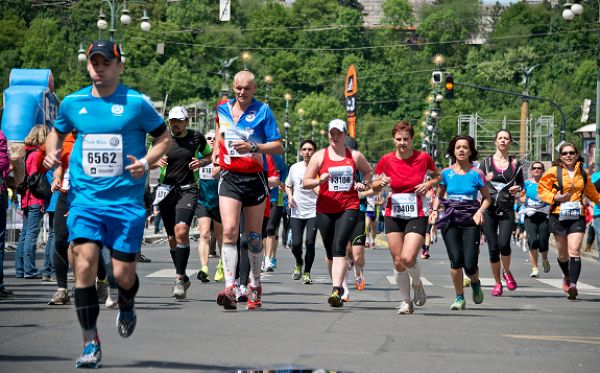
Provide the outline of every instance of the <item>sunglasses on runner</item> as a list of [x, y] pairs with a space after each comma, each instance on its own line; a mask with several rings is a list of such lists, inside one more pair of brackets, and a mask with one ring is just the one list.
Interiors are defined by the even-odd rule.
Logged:
[[213, 137], [206, 137], [206, 140], [210, 141], [214, 139]]
[[565, 151], [567, 152], [562, 152], [561, 155], [564, 156], [569, 155], [573, 155], [578, 154], [574, 151]]
[[541, 167], [533, 167], [530, 169], [535, 170], [543, 170], [543, 168]]

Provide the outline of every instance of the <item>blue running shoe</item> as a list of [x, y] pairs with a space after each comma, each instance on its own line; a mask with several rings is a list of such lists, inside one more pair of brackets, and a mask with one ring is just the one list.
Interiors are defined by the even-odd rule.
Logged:
[[277, 268], [277, 259], [274, 257], [272, 257], [271, 260], [271, 264], [274, 269]]
[[93, 341], [85, 344], [81, 355], [76, 361], [75, 368], [89, 368], [93, 369], [101, 367], [101, 349], [99, 341]]
[[132, 307], [130, 310], [126, 311], [119, 309], [116, 320], [117, 329], [118, 333], [122, 338], [126, 338], [132, 335], [135, 329], [137, 321], [137, 317], [135, 311], [135, 307]]

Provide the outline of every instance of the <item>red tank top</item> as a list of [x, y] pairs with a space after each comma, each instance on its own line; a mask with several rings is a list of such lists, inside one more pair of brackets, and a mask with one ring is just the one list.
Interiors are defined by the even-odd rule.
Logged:
[[319, 190], [319, 195], [317, 199], [316, 208], [317, 213], [337, 213], [352, 209], [359, 210], [359, 202], [358, 193], [354, 187], [354, 182], [356, 175], [356, 165], [353, 159], [351, 151], [347, 148], [345, 148], [346, 155], [344, 159], [340, 161], [334, 161], [329, 158], [329, 147], [325, 149], [322, 166], [319, 170], [319, 175], [328, 172], [330, 175], [330, 180], [326, 183], [321, 184]]

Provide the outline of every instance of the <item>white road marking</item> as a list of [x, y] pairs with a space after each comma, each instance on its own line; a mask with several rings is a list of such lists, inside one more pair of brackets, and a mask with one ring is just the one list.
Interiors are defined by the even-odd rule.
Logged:
[[[395, 277], [396, 276], [387, 275], [389, 276], [386, 276], [390, 284], [394, 285], [398, 285], [397, 284]], [[425, 278], [421, 276], [421, 280], [424, 286], [433, 286], [433, 284]]]

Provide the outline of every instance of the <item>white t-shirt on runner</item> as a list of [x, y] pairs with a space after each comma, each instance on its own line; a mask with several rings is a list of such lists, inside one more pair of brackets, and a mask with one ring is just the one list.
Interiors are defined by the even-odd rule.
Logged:
[[308, 219], [316, 216], [316, 208], [317, 194], [311, 189], [303, 189], [302, 186], [303, 179], [307, 168], [303, 160], [291, 166], [289, 170], [288, 177], [285, 185], [293, 189], [293, 196], [296, 207], [291, 209], [291, 218]]

